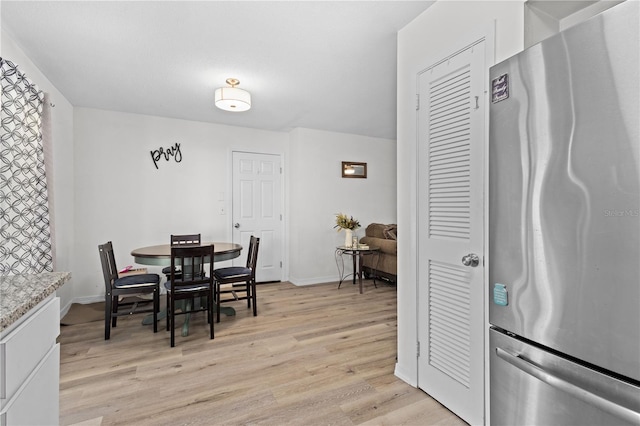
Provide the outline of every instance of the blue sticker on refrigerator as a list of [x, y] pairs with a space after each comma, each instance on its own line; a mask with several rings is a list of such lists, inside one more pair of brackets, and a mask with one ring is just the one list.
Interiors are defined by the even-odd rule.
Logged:
[[493, 300], [494, 304], [501, 306], [508, 306], [508, 293], [505, 285], [503, 284], [495, 283], [493, 290]]

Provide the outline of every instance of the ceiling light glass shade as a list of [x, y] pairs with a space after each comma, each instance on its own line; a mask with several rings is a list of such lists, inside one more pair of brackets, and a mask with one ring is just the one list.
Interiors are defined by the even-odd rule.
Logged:
[[237, 112], [248, 111], [251, 107], [251, 96], [249, 92], [235, 87], [225, 87], [216, 89], [215, 94], [215, 106], [223, 110]]

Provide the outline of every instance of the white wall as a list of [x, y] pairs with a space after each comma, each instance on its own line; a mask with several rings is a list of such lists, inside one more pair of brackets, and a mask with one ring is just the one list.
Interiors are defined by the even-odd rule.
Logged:
[[[238, 150], [286, 155], [288, 135], [284, 133], [84, 108], [76, 108], [74, 120], [76, 175], [74, 188], [76, 199], [75, 215], [76, 219], [76, 299], [91, 299], [105, 293], [96, 245], [113, 240], [118, 267], [132, 264], [131, 250], [137, 247], [167, 243], [170, 234], [201, 233], [204, 241], [231, 241], [230, 214], [220, 215], [219, 193], [225, 193], [225, 212], [231, 212], [230, 175], [231, 150]], [[180, 143], [181, 161], [160, 159], [155, 167], [150, 152], [161, 147], [166, 149]], [[149, 272], [160, 273], [161, 267], [149, 267]]]
[[[283, 278], [300, 285], [338, 280], [334, 256], [335, 247], [344, 241], [344, 234], [333, 229], [336, 212], [343, 212], [360, 219], [360, 236], [370, 222], [396, 223], [396, 143], [392, 140], [298, 128], [289, 133], [268, 131], [83, 108], [74, 108], [9, 36], [2, 31], [2, 56], [13, 61], [48, 94], [55, 107], [51, 111], [54, 152], [54, 180], [57, 270], [72, 271], [72, 280], [59, 291], [64, 311], [71, 302], [87, 302], [101, 299], [105, 293], [96, 245], [113, 240], [119, 267], [132, 264], [131, 249], [141, 246], [165, 243], [171, 233], [201, 232], [204, 239], [231, 240], [231, 215], [220, 215], [219, 193], [224, 192], [226, 211], [230, 213], [230, 162], [232, 149], [283, 155], [285, 175], [285, 257]], [[340, 172], [341, 161], [368, 162], [368, 179], [342, 179]], [[156, 170], [150, 155], [151, 150], [173, 146], [177, 142], [181, 144], [182, 162], [160, 160]], [[185, 196], [194, 202], [189, 208], [181, 209], [170, 204]], [[186, 185], [190, 179], [198, 179], [198, 187], [190, 190]], [[151, 267], [149, 272], [158, 272], [161, 268]]]
[[[131, 250], [136, 247], [166, 243], [171, 233], [201, 233], [204, 240], [231, 241], [231, 215], [220, 215], [219, 193], [225, 193], [225, 211], [231, 212], [230, 163], [232, 150], [281, 154], [284, 160], [285, 188], [285, 271], [282, 277], [299, 285], [337, 280], [337, 272], [333, 253], [342, 236], [333, 229], [334, 213], [341, 211], [354, 215], [365, 225], [372, 221], [395, 222], [395, 141], [299, 128], [289, 133], [268, 131], [76, 107], [74, 119], [75, 158], [76, 162], [75, 195], [76, 301], [86, 301], [98, 299], [104, 291], [96, 245], [113, 240], [118, 267], [132, 264]], [[369, 179], [341, 179], [340, 174], [341, 160], [369, 162]], [[170, 147], [179, 142], [182, 162], [160, 160], [156, 169], [150, 155], [151, 150]], [[149, 267], [149, 272], [160, 273], [161, 267]]]
[[[358, 219], [362, 227], [357, 232], [358, 237], [364, 236], [364, 230], [370, 222], [396, 223], [396, 142], [392, 140], [306, 129], [299, 128], [291, 131], [288, 193], [289, 197], [289, 280], [298, 285], [312, 284], [322, 282], [336, 281], [338, 277], [334, 254], [336, 246], [344, 243], [344, 233], [334, 229], [336, 213], [344, 213]], [[364, 179], [341, 178], [341, 161], [366, 162], [368, 178]]]
[[[49, 102], [56, 105], [50, 109], [53, 163], [53, 169], [46, 172], [53, 175], [53, 188], [48, 188], [55, 198], [52, 214], [55, 231], [55, 241], [56, 261], [54, 265], [56, 271], [73, 271], [74, 211], [73, 175], [74, 171], [73, 142], [73, 107], [69, 102], [15, 43], [9, 34], [2, 30], [1, 35], [0, 56], [15, 63], [47, 96]], [[72, 279], [57, 291], [61, 299], [61, 308], [65, 308], [71, 303], [75, 278], [72, 273]]]
[[398, 170], [398, 225], [402, 236], [398, 241], [398, 361], [396, 367], [396, 375], [412, 385], [417, 385], [417, 361], [416, 352], [417, 330], [417, 249], [415, 236], [417, 232], [416, 173], [416, 113], [415, 106], [417, 73], [467, 45], [495, 25], [495, 43], [496, 63], [522, 50], [523, 44], [523, 0], [511, 1], [438, 1], [398, 33], [398, 150], [397, 154]]

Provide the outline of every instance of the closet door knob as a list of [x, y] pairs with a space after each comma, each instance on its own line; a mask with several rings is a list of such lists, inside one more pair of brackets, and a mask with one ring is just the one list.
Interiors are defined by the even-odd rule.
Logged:
[[465, 266], [477, 267], [479, 264], [479, 257], [475, 254], [471, 253], [466, 255], [462, 257], [462, 264]]

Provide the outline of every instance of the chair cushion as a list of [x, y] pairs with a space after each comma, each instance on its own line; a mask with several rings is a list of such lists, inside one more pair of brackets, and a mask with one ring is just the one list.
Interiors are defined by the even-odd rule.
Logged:
[[126, 277], [119, 278], [114, 281], [114, 287], [117, 288], [138, 287], [142, 287], [147, 286], [150, 284], [159, 284], [160, 278], [158, 274], [137, 274], [139, 275], [124, 276]]
[[[185, 291], [186, 292], [202, 290], [208, 290], [209, 286], [205, 284], [192, 284], [194, 285], [184, 286], [180, 286], [177, 292], [181, 292]], [[171, 283], [172, 282], [168, 281], [163, 284], [168, 292], [171, 292]]]
[[[171, 267], [169, 266], [167, 266], [163, 268], [161, 272], [166, 275], [170, 275], [171, 271]], [[181, 272], [180, 268], [175, 268], [175, 272], [177, 273], [181, 273]]]
[[240, 279], [245, 277], [250, 279], [251, 275], [251, 269], [246, 267], [226, 267], [224, 268], [219, 268], [214, 271], [214, 276], [218, 279], [231, 279], [236, 278]]

